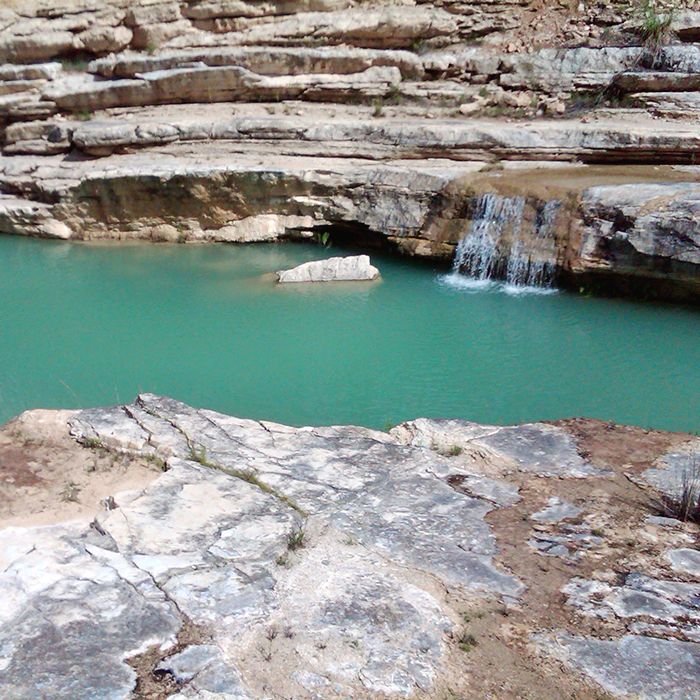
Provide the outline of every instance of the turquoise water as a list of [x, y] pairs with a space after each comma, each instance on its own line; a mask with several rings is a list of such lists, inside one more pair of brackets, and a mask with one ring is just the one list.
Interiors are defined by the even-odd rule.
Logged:
[[304, 245], [213, 246], [83, 245], [0, 236], [0, 422], [30, 407], [80, 407], [131, 401], [140, 390], [159, 393], [242, 417], [264, 418], [296, 425], [350, 423], [378, 427], [419, 416], [463, 418], [481, 422], [507, 423], [585, 415], [648, 427], [685, 430], [700, 430], [700, 314], [690, 309], [556, 294], [510, 294], [498, 287], [464, 288], [452, 285], [439, 270], [401, 260], [372, 256], [384, 275], [381, 283], [279, 287], [263, 274], [308, 260], [347, 252]]

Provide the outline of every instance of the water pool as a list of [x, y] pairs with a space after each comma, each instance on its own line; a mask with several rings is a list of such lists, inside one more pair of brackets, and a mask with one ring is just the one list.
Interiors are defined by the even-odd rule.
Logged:
[[583, 416], [671, 430], [700, 430], [700, 312], [685, 308], [581, 297], [569, 294], [512, 294], [494, 285], [457, 285], [439, 270], [398, 259], [372, 256], [384, 275], [381, 283], [278, 287], [264, 273], [348, 251], [299, 244], [239, 246], [132, 245], [76, 244], [0, 236], [0, 423], [27, 408], [92, 406], [131, 401], [139, 391], [155, 392], [242, 417], [264, 418], [295, 425], [349, 423], [378, 427], [419, 416], [464, 418], [480, 422], [506, 423]]

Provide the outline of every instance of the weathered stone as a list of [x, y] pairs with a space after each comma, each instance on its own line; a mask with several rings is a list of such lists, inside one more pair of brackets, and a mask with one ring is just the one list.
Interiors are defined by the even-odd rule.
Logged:
[[544, 424], [535, 424], [509, 427], [487, 426], [456, 420], [436, 420], [420, 419], [397, 426], [392, 432], [398, 439], [410, 445], [445, 450], [449, 450], [451, 446], [457, 446], [467, 453], [482, 452], [498, 456], [501, 463], [522, 471], [535, 473], [542, 476], [576, 478], [584, 478], [594, 476], [606, 476], [610, 473], [584, 461], [578, 453], [574, 442], [567, 432], [557, 427]]
[[91, 111], [124, 106], [139, 106], [185, 102], [220, 102], [232, 99], [254, 101], [304, 98], [312, 100], [342, 101], [358, 95], [384, 95], [402, 80], [398, 68], [373, 66], [359, 73], [335, 75], [317, 74], [286, 77], [260, 76], [238, 66], [209, 67], [194, 66], [140, 74], [138, 79], [127, 79], [104, 82], [87, 82], [85, 86], [68, 86], [66, 90], [55, 89], [45, 94], [55, 101], [59, 108], [72, 112]]
[[119, 553], [88, 544], [84, 525], [49, 528], [9, 528], [0, 532], [2, 568], [0, 575], [0, 695], [9, 698], [33, 697], [47, 688], [54, 698], [129, 697], [136, 675], [121, 659], [141, 652], [151, 645], [171, 646], [181, 625], [181, 619], [175, 607], [145, 573]]
[[576, 89], [592, 90], [607, 88], [614, 77], [626, 68], [632, 68], [639, 60], [644, 50], [637, 47], [615, 48], [617, 47], [594, 48], [583, 47], [571, 49], [542, 49], [533, 54], [519, 54], [502, 57], [500, 84], [508, 88], [527, 89], [537, 89], [553, 92]]
[[679, 631], [696, 626], [700, 620], [700, 584], [683, 583], [671, 581], [663, 581], [638, 573], [629, 573], [621, 586], [615, 586], [603, 582], [578, 579], [574, 579], [562, 590], [568, 597], [568, 603], [587, 615], [608, 619], [616, 617], [624, 619], [651, 619], [676, 626]]
[[563, 520], [576, 518], [581, 514], [582, 510], [570, 503], [565, 502], [556, 497], [551, 497], [548, 502], [547, 507], [531, 516], [531, 519], [543, 523], [557, 523]]
[[350, 257], [337, 257], [319, 261], [308, 262], [290, 270], [277, 272], [278, 282], [283, 284], [290, 283], [325, 282], [342, 281], [365, 281], [374, 280], [379, 277], [379, 270], [370, 264], [370, 257], [365, 255]]
[[673, 569], [682, 573], [686, 573], [694, 576], [700, 578], [700, 551], [693, 549], [682, 548], [684, 549], [677, 549], [667, 552], [666, 557], [669, 561]]
[[670, 452], [659, 459], [653, 467], [643, 472], [642, 479], [662, 493], [673, 499], [678, 499], [686, 487], [696, 483], [700, 472], [700, 440], [691, 440], [678, 451]]
[[220, 36], [204, 33], [171, 41], [168, 46], [179, 48], [201, 46], [242, 45], [292, 45], [305, 43], [310, 38], [320, 44], [335, 44], [348, 43], [355, 46], [370, 48], [409, 48], [414, 41], [457, 34], [458, 28], [454, 17], [442, 9], [418, 5], [413, 7], [393, 6], [348, 9], [331, 12], [311, 12], [276, 18], [264, 23], [255, 23], [243, 29]]
[[[136, 678], [126, 661], [147, 649], [157, 674], [171, 675], [178, 698], [225, 697], [247, 700], [285, 694], [299, 698], [432, 695], [463, 666], [451, 653], [465, 653], [470, 637], [460, 632], [470, 615], [463, 610], [495, 596], [509, 605], [523, 605], [523, 583], [494, 564], [500, 550], [490, 523], [499, 523], [499, 510], [520, 503], [515, 483], [477, 473], [517, 470], [517, 480], [552, 471], [548, 464], [572, 461], [571, 449], [552, 426], [526, 426], [518, 441], [512, 428], [480, 427], [458, 421], [415, 421], [385, 433], [357, 427], [295, 428], [227, 416], [152, 395], [142, 395], [133, 405], [66, 413], [73, 435], [88, 448], [120, 454], [123, 461], [140, 455], [165, 464], [166, 470], [137, 490], [115, 495], [93, 522], [5, 529], [0, 538], [0, 694], [28, 698], [48, 686], [56, 700], [87, 700], [96, 696], [127, 700]], [[666, 638], [695, 640], [700, 613], [698, 584], [664, 581], [633, 572], [620, 584], [576, 578], [564, 589], [570, 605], [583, 614], [620, 621], [635, 633], [616, 641], [568, 637], [555, 631], [539, 636], [539, 644], [619, 695], [631, 676], [648, 697], [687, 697], [697, 680], [696, 645]], [[550, 537], [537, 525], [542, 551], [576, 565], [576, 549], [592, 538], [579, 526], [562, 524]], [[663, 662], [672, 649], [674, 662], [664, 676], [649, 658], [647, 643]], [[464, 453], [421, 444], [437, 436], [446, 445], [467, 444]], [[603, 661], [594, 669], [581, 649], [590, 650]], [[580, 465], [568, 465], [556, 474], [579, 473]], [[485, 442], [504, 430], [509, 439]], [[528, 461], [520, 452], [529, 449], [538, 453]], [[472, 460], [477, 439], [480, 463]], [[629, 644], [645, 652], [627, 653]], [[562, 482], [550, 478], [547, 489]]]
[[599, 274], [653, 277], [660, 279], [672, 277], [690, 290], [695, 289], [698, 283], [694, 267], [700, 263], [700, 239], [695, 222], [700, 210], [700, 187], [694, 183], [671, 183], [667, 184], [646, 184], [611, 186], [590, 188], [583, 193], [582, 204], [584, 225], [578, 259], [574, 267], [579, 270]]
[[203, 50], [165, 51], [152, 55], [134, 53], [118, 54], [93, 61], [89, 66], [90, 71], [106, 77], [132, 78], [139, 74], [168, 70], [200, 63], [209, 67], [238, 66], [260, 75], [327, 74], [337, 74], [358, 73], [374, 66], [391, 66], [399, 68], [403, 78], [417, 78], [423, 75], [422, 59], [411, 52], [398, 50], [390, 51], [342, 47], [298, 47], [291, 49], [283, 47], [251, 47], [214, 48]]
[[700, 12], [694, 11], [675, 12], [672, 17], [671, 30], [683, 41], [695, 42], [700, 40]]
[[95, 54], [102, 54], [110, 52], [118, 51], [128, 46], [132, 39], [132, 31], [125, 27], [94, 27], [78, 35], [74, 43], [76, 50], [83, 50]]
[[608, 692], [620, 697], [627, 696], [631, 693], [652, 700], [698, 700], [700, 693], [694, 679], [700, 660], [700, 644], [627, 635], [618, 640], [612, 641], [585, 638], [561, 633], [554, 638], [541, 641], [544, 648], [559, 659], [584, 672], [603, 687]]

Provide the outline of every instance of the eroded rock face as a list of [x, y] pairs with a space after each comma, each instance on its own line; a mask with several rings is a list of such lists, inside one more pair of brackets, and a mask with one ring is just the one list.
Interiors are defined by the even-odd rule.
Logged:
[[[700, 141], [693, 123], [698, 108], [700, 51], [693, 43], [676, 43], [651, 52], [629, 32], [639, 31], [632, 9], [601, 3], [435, 2], [328, 0], [151, 2], [64, 0], [59, 5], [40, 0], [10, 4], [0, 11], [0, 127], [3, 159], [0, 165], [0, 232], [77, 240], [97, 238], [243, 242], [312, 237], [315, 230], [342, 228], [347, 242], [378, 245], [392, 251], [448, 261], [469, 229], [476, 195], [493, 191], [527, 198], [530, 220], [551, 203], [527, 177], [500, 186], [499, 168], [537, 170], [545, 163], [689, 165], [686, 186], [696, 184]], [[685, 301], [700, 301], [697, 264], [692, 253], [692, 205], [675, 190], [670, 195], [679, 206], [667, 206], [657, 197], [632, 232], [612, 209], [595, 201], [618, 196], [617, 185], [636, 186], [637, 178], [617, 171], [592, 177], [606, 191], [581, 197], [582, 187], [561, 188], [556, 174], [550, 180], [564, 218], [546, 248], [558, 285]], [[681, 37], [691, 38], [698, 8], [690, 5], [675, 20]], [[530, 259], [543, 264], [536, 235], [521, 241]], [[487, 169], [493, 175], [486, 184], [479, 179]]]
[[630, 278], [657, 278], [660, 282], [676, 280], [693, 290], [698, 290], [697, 266], [700, 262], [700, 236], [696, 225], [700, 201], [700, 189], [694, 182], [665, 184], [628, 185], [592, 188], [583, 193], [582, 204], [584, 220], [580, 259], [575, 265], [594, 274], [620, 274]]

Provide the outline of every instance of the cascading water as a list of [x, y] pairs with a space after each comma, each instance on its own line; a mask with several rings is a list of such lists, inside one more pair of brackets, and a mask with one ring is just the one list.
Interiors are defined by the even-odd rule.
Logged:
[[511, 198], [489, 193], [478, 198], [469, 231], [457, 246], [453, 267], [453, 273], [467, 276], [477, 281], [501, 280], [511, 287], [519, 288], [528, 287], [550, 288], [553, 284], [556, 267], [556, 249], [555, 240], [556, 220], [561, 205], [557, 200], [550, 201], [538, 209], [532, 226], [524, 221], [526, 202], [524, 197]]

